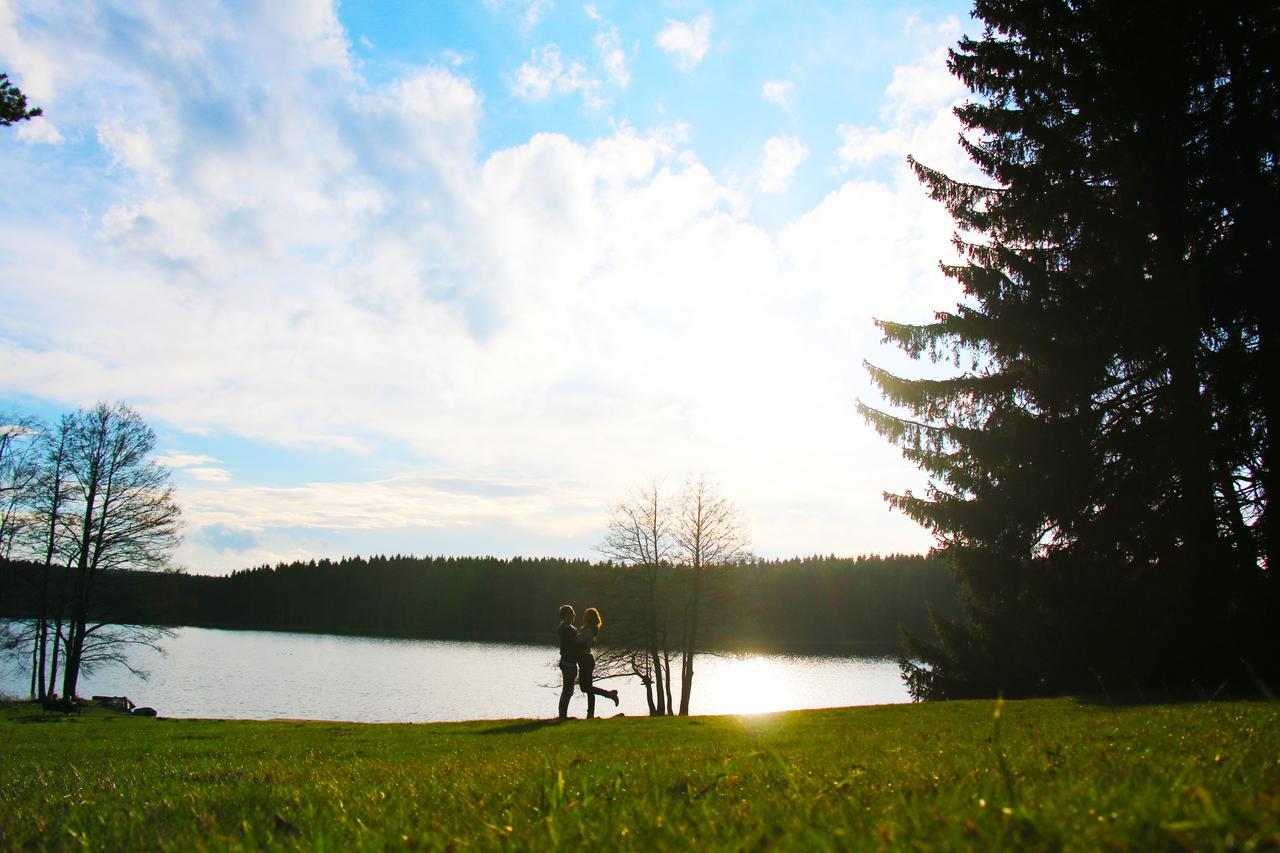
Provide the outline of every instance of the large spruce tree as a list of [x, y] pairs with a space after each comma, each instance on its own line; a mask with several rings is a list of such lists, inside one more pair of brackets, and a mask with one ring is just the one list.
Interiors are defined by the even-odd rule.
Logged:
[[928, 493], [889, 495], [890, 503], [933, 530], [965, 590], [966, 616], [960, 621], [937, 620], [937, 641], [911, 637], [904, 671], [917, 698], [1119, 688], [1216, 690], [1224, 681], [1269, 677], [1276, 668], [1275, 524], [1268, 505], [1277, 386], [1275, 312], [1266, 306], [1280, 267], [1273, 216], [1280, 210], [1280, 110], [1276, 66], [1280, 53], [1280, 13], [1276, 4], [977, 1], [982, 37], [961, 39], [948, 66], [974, 93], [957, 112], [967, 133], [961, 143], [987, 180], [964, 184], [912, 160], [922, 184], [954, 216], [962, 262], [943, 269], [964, 287], [961, 303], [926, 326], [879, 322], [886, 338], [912, 355], [955, 365], [948, 378], [907, 379], [868, 365], [891, 410], [861, 406], [865, 416], [931, 476]]

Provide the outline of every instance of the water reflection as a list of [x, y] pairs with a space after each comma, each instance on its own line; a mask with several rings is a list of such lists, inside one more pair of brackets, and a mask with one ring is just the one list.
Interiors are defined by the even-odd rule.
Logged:
[[[699, 701], [697, 705], [719, 709], [707, 713], [755, 714], [782, 710], [788, 707], [789, 699], [794, 702], [800, 687], [778, 660], [757, 655], [735, 659], [722, 659], [715, 664], [698, 666], [695, 670], [695, 690], [693, 695]], [[704, 674], [698, 670], [709, 670]]]
[[[182, 628], [166, 645], [166, 656], [147, 654], [138, 661], [152, 676], [144, 683], [120, 669], [102, 671], [82, 678], [82, 694], [126, 695], [171, 717], [282, 718], [412, 722], [554, 716], [558, 687], [554, 647]], [[904, 702], [910, 701], [892, 658], [758, 655], [698, 656], [691, 707], [693, 714], [751, 714], [793, 709]], [[643, 687], [634, 679], [617, 679], [607, 684], [620, 690], [622, 703], [616, 711], [606, 702], [604, 714], [647, 715]], [[29, 672], [11, 667], [0, 672], [0, 694], [26, 696]], [[569, 713], [584, 717], [586, 700], [576, 693]]]

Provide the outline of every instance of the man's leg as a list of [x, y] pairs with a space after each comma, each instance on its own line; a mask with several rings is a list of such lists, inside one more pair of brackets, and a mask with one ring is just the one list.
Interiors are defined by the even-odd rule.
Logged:
[[559, 719], [566, 719], [570, 700], [574, 687], [574, 683], [576, 679], [576, 665], [572, 663], [567, 664], [562, 662], [560, 666], [563, 682], [562, 691], [559, 702]]

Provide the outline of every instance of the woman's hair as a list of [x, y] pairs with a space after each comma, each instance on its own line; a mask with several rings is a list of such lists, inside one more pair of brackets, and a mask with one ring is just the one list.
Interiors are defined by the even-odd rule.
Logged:
[[565, 604], [559, 609], [559, 613], [562, 620], [567, 619], [573, 620], [575, 613], [574, 608], [569, 604]]
[[586, 610], [584, 614], [584, 624], [598, 629], [602, 627], [603, 623], [602, 618], [599, 612], [596, 608], [592, 607]]

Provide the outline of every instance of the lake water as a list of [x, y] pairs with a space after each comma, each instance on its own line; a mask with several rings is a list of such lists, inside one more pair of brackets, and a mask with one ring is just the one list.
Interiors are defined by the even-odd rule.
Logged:
[[[144, 682], [118, 666], [81, 677], [80, 695], [126, 695], [139, 705], [154, 706], [162, 716], [260, 719], [287, 718], [381, 722], [416, 722], [554, 717], [559, 690], [556, 647], [183, 628], [163, 644], [167, 654], [143, 653], [133, 659], [151, 674]], [[738, 656], [701, 655], [696, 659], [692, 714], [749, 714], [808, 708], [897, 703], [910, 701], [894, 659], [887, 657], [764, 655]], [[600, 684], [621, 692], [619, 709], [608, 700], [597, 699], [597, 715], [647, 715], [643, 686], [634, 678], [614, 678]], [[9, 662], [0, 671], [0, 695], [26, 697], [30, 673]], [[585, 698], [575, 691], [569, 714], [585, 716]]]

